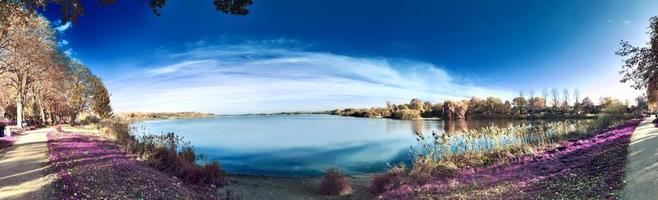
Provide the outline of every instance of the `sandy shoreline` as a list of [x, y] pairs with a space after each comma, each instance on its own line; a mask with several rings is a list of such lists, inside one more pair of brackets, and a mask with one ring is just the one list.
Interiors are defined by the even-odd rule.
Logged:
[[325, 196], [318, 194], [319, 187], [323, 177], [279, 177], [269, 176], [247, 175], [234, 175], [226, 176], [229, 183], [228, 188], [234, 192], [239, 199], [244, 199], [248, 200], [255, 199], [367, 199], [373, 197], [368, 190], [373, 174], [365, 175], [348, 176], [348, 180], [352, 183], [353, 194], [346, 196]]

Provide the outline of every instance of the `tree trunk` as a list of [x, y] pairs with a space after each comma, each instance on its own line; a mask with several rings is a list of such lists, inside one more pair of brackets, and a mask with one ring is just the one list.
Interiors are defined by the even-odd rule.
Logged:
[[53, 115], [53, 110], [52, 106], [49, 106], [48, 112], [49, 118], [51, 124], [55, 124], [54, 113]]
[[16, 110], [17, 108], [16, 117], [16, 124], [18, 128], [22, 128], [23, 116], [23, 97], [22, 92], [19, 91], [17, 97], [17, 103]]
[[45, 112], [44, 110], [44, 106], [42, 101], [39, 100], [41, 99], [36, 98], [36, 94], [34, 96], [35, 103], [36, 101], [39, 108], [40, 119], [42, 124], [45, 125], [47, 123], [46, 118]]

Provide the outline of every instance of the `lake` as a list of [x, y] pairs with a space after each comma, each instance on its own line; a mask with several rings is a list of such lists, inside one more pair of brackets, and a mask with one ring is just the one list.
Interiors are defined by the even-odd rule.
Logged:
[[225, 171], [232, 173], [279, 176], [312, 176], [321, 175], [328, 167], [336, 167], [347, 174], [362, 174], [385, 171], [391, 165], [402, 162], [409, 163], [409, 146], [417, 144], [415, 134], [417, 132], [429, 133], [441, 130], [449, 133], [488, 126], [495, 126], [503, 128], [530, 122], [518, 120], [465, 120], [448, 122], [441, 120], [401, 120], [347, 117], [327, 115], [246, 115], [244, 116], [220, 116], [203, 119], [185, 119], [144, 121], [133, 124], [139, 132], [160, 133], [173, 132], [191, 142], [196, 152], [204, 155], [206, 160], [219, 160]]

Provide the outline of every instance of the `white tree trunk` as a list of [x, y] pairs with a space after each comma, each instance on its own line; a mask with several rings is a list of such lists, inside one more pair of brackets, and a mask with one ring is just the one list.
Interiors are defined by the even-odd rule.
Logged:
[[23, 96], [22, 92], [19, 92], [18, 96], [17, 94], [17, 104], [16, 108], [17, 110], [16, 115], [17, 115], [16, 119], [17, 125], [18, 128], [22, 128], [23, 116]]
[[33, 96], [32, 94], [33, 100], [38, 107], [39, 108], [39, 112], [40, 118], [42, 125], [45, 125], [46, 123], [46, 119], [45, 112], [43, 106], [43, 102], [39, 100], [41, 99], [39, 98], [37, 98], [37, 93], [35, 90]]

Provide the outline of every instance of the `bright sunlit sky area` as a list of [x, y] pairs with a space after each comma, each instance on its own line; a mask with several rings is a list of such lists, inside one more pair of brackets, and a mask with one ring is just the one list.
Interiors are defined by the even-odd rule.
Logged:
[[290, 111], [318, 111], [338, 108], [383, 106], [388, 101], [400, 103], [415, 97], [434, 102], [450, 99], [495, 96], [510, 100], [521, 91], [528, 93], [533, 90], [538, 97], [543, 89], [579, 89], [582, 97], [588, 96], [597, 101], [602, 95], [631, 100], [642, 94], [619, 82], [621, 58], [614, 54], [621, 40], [627, 40], [636, 45], [645, 45], [649, 18], [658, 14], [658, 2], [641, 0], [636, 1], [620, 0], [542, 1], [515, 0], [493, 1], [468, 0], [462, 1], [320, 0], [254, 0], [249, 16], [229, 16], [215, 11], [211, 1], [169, 0], [159, 16], [154, 15], [144, 1], [125, 1], [103, 8], [88, 2], [85, 14], [76, 23], [58, 24], [56, 9], [50, 9], [47, 15], [56, 27], [61, 46], [66, 52], [86, 65], [102, 78], [111, 93], [112, 106], [117, 111], [197, 111], [223, 114], [260, 113]]

